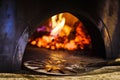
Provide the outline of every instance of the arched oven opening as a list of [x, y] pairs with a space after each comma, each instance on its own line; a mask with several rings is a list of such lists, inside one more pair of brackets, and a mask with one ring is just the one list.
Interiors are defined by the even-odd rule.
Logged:
[[[87, 0], [76, 0], [72, 1], [68, 0], [61, 1], [61, 0], [54, 1], [40, 0], [6, 0], [8, 1], [4, 0], [0, 1], [0, 22], [1, 20], [0, 27], [0, 72], [14, 72], [20, 70], [21, 70], [21, 65], [25, 67], [25, 66], [25, 62], [38, 59], [38, 62], [46, 58], [44, 56], [43, 58], [45, 52], [68, 53], [69, 55], [63, 56], [65, 57], [63, 58], [70, 60], [69, 62], [70, 62], [74, 62], [74, 63], [73, 65], [64, 65], [63, 69], [67, 67], [67, 69], [63, 70], [62, 71], [60, 67], [56, 67], [58, 68], [54, 70], [52, 65], [50, 68], [49, 66], [50, 70], [42, 70], [43, 71], [50, 74], [51, 73], [56, 72], [53, 74], [57, 73], [66, 74], [70, 74], [72, 73], [70, 69], [74, 70], [72, 66], [76, 67], [75, 68], [75, 70], [80, 69], [76, 71], [86, 71], [82, 69], [86, 69], [87, 65], [82, 66], [82, 64], [89, 61], [96, 63], [94, 62], [98, 60], [92, 60], [95, 59], [106, 59], [106, 61], [119, 57], [120, 49], [120, 36], [119, 38], [120, 32], [120, 26], [119, 28], [120, 22], [119, 24], [120, 18], [119, 14], [120, 12], [120, 4], [119, 0], [91, 0], [93, 1]], [[60, 29], [56, 34], [53, 34], [54, 29], [49, 27], [43, 27], [43, 29], [45, 28], [52, 29], [45, 32], [38, 32], [43, 36], [52, 36], [52, 43], [56, 41], [57, 43], [57, 44], [53, 44], [57, 46], [50, 46], [52, 45], [46, 46], [49, 48], [48, 49], [43, 46], [39, 47], [35, 45], [33, 45], [29, 44], [34, 41], [30, 41], [29, 43], [28, 39], [32, 39], [34, 33], [40, 26], [40, 30], [45, 23], [43, 22], [48, 21], [46, 24], [47, 25], [49, 19], [53, 16], [61, 13], [65, 14], [63, 13], [67, 12], [71, 14], [79, 20], [79, 21], [73, 20], [75, 19], [71, 18], [69, 24], [73, 25], [64, 24], [68, 26], [62, 28], [69, 28], [67, 30], [70, 29], [70, 34], [68, 37], [68, 31], [66, 37], [64, 38], [59, 37], [57, 41], [53, 38], [57, 38], [58, 36], [59, 31], [63, 31], [64, 33], [67, 31], [64, 29], [65, 30]], [[80, 39], [76, 38], [77, 36], [81, 37], [76, 30], [77, 30], [77, 26], [82, 24], [82, 26], [78, 26], [78, 31], [82, 29], [80, 27], [86, 31], [82, 30], [85, 35], [84, 39], [82, 38], [83, 41], [87, 39], [88, 43], [81, 44]], [[35, 69], [32, 68], [34, 67], [36, 70], [35, 71], [40, 70], [40, 71], [37, 72], [41, 72], [41, 70], [37, 69], [40, 65], [38, 63], [38, 67], [36, 62], [36, 67], [34, 66], [30, 66], [26, 66], [29, 70], [32, 67], [31, 71]], [[58, 61], [59, 64], [68, 62], [67, 61], [63, 59], [62, 62]], [[60, 48], [59, 49], [58, 45], [58, 41], [60, 41], [59, 43], [62, 43]], [[67, 18], [64, 16], [66, 20], [65, 21], [66, 23], [69, 17]], [[63, 46], [64, 39], [66, 41], [64, 45]], [[75, 50], [69, 50], [67, 49], [71, 49], [75, 48]], [[67, 46], [70, 45], [75, 45], [71, 47]], [[73, 56], [72, 60], [70, 57], [70, 55]], [[51, 50], [51, 48], [54, 49], [55, 47], [55, 50]], [[77, 64], [78, 67], [77, 68], [75, 64]], [[65, 34], [61, 33], [65, 36], [66, 34]], [[88, 37], [86, 39], [86, 36], [90, 36]], [[79, 63], [81, 65], [79, 66], [78, 66]], [[72, 22], [76, 23], [72, 24]], [[73, 37], [73, 33], [75, 33], [74, 35]], [[33, 65], [33, 64], [29, 64], [29, 65]], [[76, 56], [77, 58], [74, 59]], [[86, 59], [86, 61], [83, 60]], [[76, 48], [77, 45], [77, 50]], [[43, 53], [38, 53], [41, 52]], [[34, 58], [36, 59], [31, 59]]]
[[36, 72], [48, 74], [59, 75], [71, 75], [87, 71], [90, 64], [97, 63], [103, 61], [106, 57], [104, 42], [101, 34], [97, 26], [90, 20], [86, 17], [82, 15], [74, 13], [64, 12], [53, 15], [38, 25], [36, 29], [32, 35], [30, 36], [24, 55], [23, 54], [22, 67], [24, 69], [28, 69]]

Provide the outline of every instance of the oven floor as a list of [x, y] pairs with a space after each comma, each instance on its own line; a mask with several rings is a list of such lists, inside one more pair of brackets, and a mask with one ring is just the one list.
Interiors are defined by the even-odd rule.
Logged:
[[[89, 71], [85, 71], [82, 73], [77, 74], [79, 75], [71, 76], [57, 76], [45, 74], [43, 74], [39, 72], [37, 72], [27, 68], [26, 70], [26, 68], [16, 72], [12, 73], [0, 73], [0, 80], [2, 79], [3, 80], [3, 79], [6, 80], [6, 79], [9, 80], [14, 80], [12, 79], [17, 80], [120, 80], [120, 57], [116, 58], [118, 59], [113, 60], [109, 60], [107, 61], [109, 65], [105, 66], [103, 65], [105, 65], [104, 60], [99, 59], [98, 61], [98, 58], [91, 57], [91, 58], [89, 56], [88, 60], [86, 55], [85, 57], [84, 55], [84, 59], [81, 60], [83, 60], [86, 59], [88, 61], [93, 68], [94, 69], [92, 69]], [[29, 59], [34, 60], [41, 56], [42, 54], [39, 53], [39, 49], [34, 47], [27, 47], [26, 51], [24, 52], [28, 52], [24, 55], [23, 63], [27, 61], [29, 61]], [[95, 64], [94, 62], [98, 62], [100, 61], [100, 63]], [[91, 61], [89, 62], [90, 58], [93, 61], [92, 63]], [[33, 55], [33, 53], [38, 55], [34, 56], [36, 55]], [[88, 69], [90, 69], [89, 66]], [[45, 56], [44, 54], [43, 56]], [[83, 58], [82, 56], [81, 57]]]
[[[23, 59], [23, 67], [26, 69], [43, 74], [54, 75], [78, 75], [78, 74], [90, 71], [99, 67], [102, 65], [102, 67], [105, 63], [106, 65], [106, 61], [100, 58], [98, 58], [86, 55], [87, 53], [87, 51], [73, 51], [57, 50], [51, 50], [43, 48], [40, 48], [32, 46], [28, 46], [26, 49]], [[45, 67], [46, 61], [51, 67], [51, 64], [54, 68], [54, 66], [58, 68], [60, 67], [60, 69], [53, 70], [52, 68], [48, 70], [47, 71]], [[59, 64], [53, 63], [56, 61], [61, 63]], [[61, 67], [62, 65], [62, 69]]]

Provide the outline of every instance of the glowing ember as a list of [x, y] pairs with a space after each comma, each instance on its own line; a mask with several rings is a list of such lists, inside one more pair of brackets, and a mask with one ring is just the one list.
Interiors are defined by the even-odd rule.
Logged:
[[[85, 30], [84, 26], [81, 21], [78, 21], [78, 20], [72, 25], [74, 26], [70, 25], [68, 25], [66, 21], [67, 18], [64, 15], [63, 17], [64, 13], [63, 13], [56, 15], [52, 17], [46, 27], [45, 29], [45, 25], [44, 27], [39, 27], [37, 30], [38, 33], [41, 33], [47, 31], [45, 32], [49, 34], [43, 35], [42, 37], [34, 38], [36, 39], [31, 39], [30, 43], [33, 45], [35, 45], [39, 47], [42, 47], [54, 50], [57, 49], [64, 49], [69, 50], [84, 49], [87, 45], [88, 47], [91, 43], [91, 40], [89, 35], [88, 35], [86, 30]], [[48, 27], [48, 24], [52, 24], [50, 25]], [[70, 24], [72, 22], [68, 23]], [[45, 30], [46, 28], [48, 30]]]

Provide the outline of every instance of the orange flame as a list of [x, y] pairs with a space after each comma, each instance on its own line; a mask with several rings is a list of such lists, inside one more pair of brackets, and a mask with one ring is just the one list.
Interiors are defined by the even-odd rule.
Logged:
[[[36, 39], [31, 41], [31, 44], [40, 47], [48, 48], [53, 50], [58, 49], [65, 49], [70, 50], [83, 49], [87, 46], [85, 45], [90, 45], [91, 41], [90, 37], [87, 33], [87, 32], [84, 27], [84, 26], [81, 21], [76, 22], [74, 27], [75, 31], [74, 30], [75, 34], [72, 34], [71, 32], [73, 28], [66, 24], [65, 23], [66, 19], [63, 15], [62, 13], [57, 15], [56, 15], [51, 18], [52, 28], [52, 29], [49, 35], [45, 35], [41, 37], [37, 38]], [[71, 39], [70, 39], [70, 35], [71, 33], [73, 38]]]

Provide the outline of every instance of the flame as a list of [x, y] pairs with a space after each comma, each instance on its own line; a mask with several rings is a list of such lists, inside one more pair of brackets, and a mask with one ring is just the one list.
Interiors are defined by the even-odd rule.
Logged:
[[[51, 31], [50, 35], [55, 36], [57, 36], [61, 31], [64, 26], [65, 22], [65, 18], [61, 16], [64, 14], [60, 14], [58, 15], [56, 15], [52, 17], [52, 26], [53, 30]], [[57, 21], [57, 16], [58, 16], [58, 20]]]
[[[39, 46], [37, 47], [42, 47], [54, 50], [59, 49], [65, 49], [70, 50], [83, 49], [87, 46], [85, 45], [90, 45], [91, 41], [91, 39], [89, 35], [85, 29], [83, 23], [81, 21], [77, 21], [72, 27], [68, 25], [65, 23], [66, 21], [65, 15], [64, 17], [62, 12], [61, 14], [56, 15], [52, 17], [51, 16], [51, 20], [52, 21], [48, 22], [52, 24], [52, 26], [50, 26], [51, 28], [49, 35], [45, 35], [41, 37], [39, 37], [35, 39], [30, 41], [31, 44], [34, 45]], [[74, 30], [74, 33], [72, 33], [72, 30]]]

